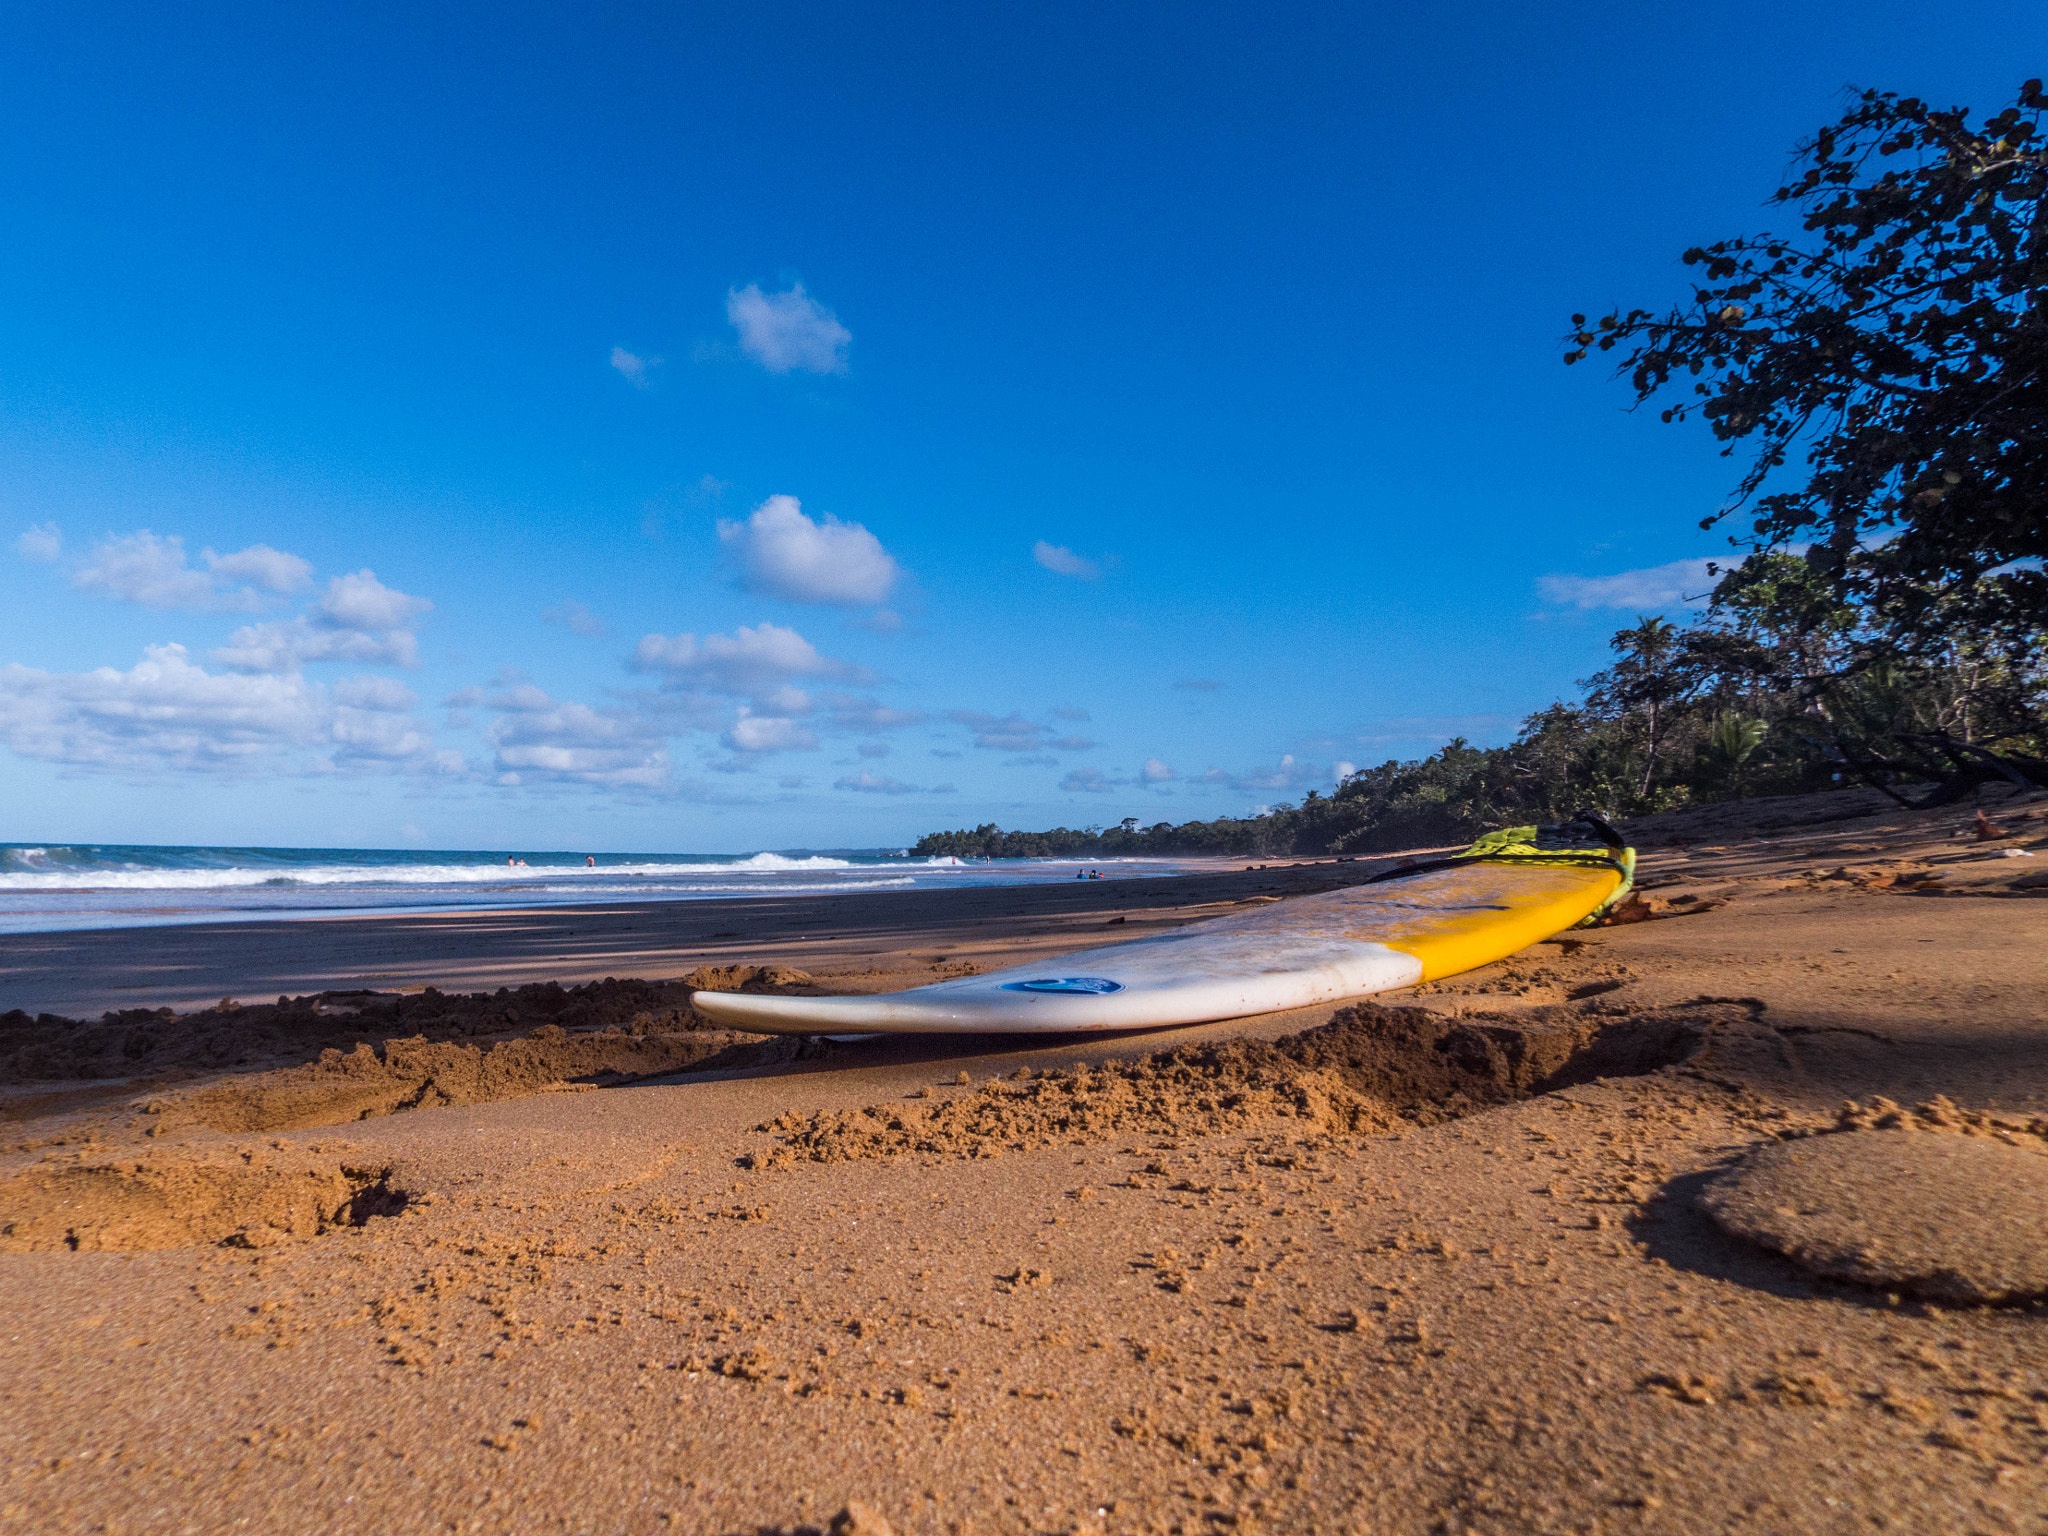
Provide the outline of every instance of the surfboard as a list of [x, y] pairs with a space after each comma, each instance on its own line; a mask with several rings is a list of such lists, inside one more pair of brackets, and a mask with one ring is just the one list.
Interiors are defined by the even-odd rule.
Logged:
[[1612, 867], [1473, 862], [1274, 904], [1162, 933], [885, 995], [808, 997], [696, 992], [692, 1005], [717, 1023], [756, 1033], [1062, 1032], [1143, 1029], [1273, 1012], [1398, 989], [1484, 965], [1575, 925], [1618, 891], [1622, 876]]

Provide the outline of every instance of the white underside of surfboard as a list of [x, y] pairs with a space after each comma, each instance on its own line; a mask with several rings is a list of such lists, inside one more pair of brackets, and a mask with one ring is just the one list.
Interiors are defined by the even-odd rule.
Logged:
[[1577, 923], [1619, 886], [1614, 871], [1474, 863], [1287, 901], [1168, 932], [891, 994], [813, 997], [697, 992], [692, 1005], [716, 1022], [760, 1033], [1002, 1032], [1025, 1033], [1151, 1028], [1273, 1012], [1397, 989], [1495, 960]]
[[[1219, 921], [893, 994], [840, 997], [800, 997], [698, 992], [691, 1003], [713, 1020], [741, 1030], [770, 1033], [987, 1031], [992, 1032], [1057, 1032], [1140, 1028], [1275, 1011], [1411, 985], [1421, 978], [1421, 961], [1383, 945], [1319, 933], [1285, 934], [1262, 929], [1217, 931], [1238, 918]], [[1053, 990], [1043, 983], [1113, 983], [1117, 991]]]

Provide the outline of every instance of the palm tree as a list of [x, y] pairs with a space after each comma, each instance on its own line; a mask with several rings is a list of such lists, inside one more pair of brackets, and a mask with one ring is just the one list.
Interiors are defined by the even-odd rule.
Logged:
[[1731, 789], [1741, 796], [1744, 765], [1766, 738], [1766, 725], [1761, 719], [1732, 712], [1717, 716], [1707, 738], [1709, 753]]
[[1592, 680], [1592, 701], [1618, 713], [1640, 712], [1645, 719], [1644, 761], [1639, 793], [1646, 800], [1653, 786], [1662, 736], [1664, 707], [1682, 698], [1693, 684], [1681, 662], [1683, 657], [1679, 631], [1661, 617], [1639, 616], [1637, 625], [1617, 632], [1610, 643], [1621, 658], [1612, 667]]

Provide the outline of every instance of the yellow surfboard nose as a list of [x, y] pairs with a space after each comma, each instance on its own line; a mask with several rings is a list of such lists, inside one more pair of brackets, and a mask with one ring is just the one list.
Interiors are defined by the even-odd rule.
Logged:
[[[1486, 965], [1571, 927], [1598, 910], [1620, 887], [1622, 877], [1617, 870], [1577, 866], [1517, 867], [1513, 881], [1500, 878], [1501, 866], [1476, 863], [1459, 872], [1461, 882], [1448, 888], [1437, 884], [1428, 908], [1417, 910], [1412, 927], [1375, 934], [1379, 942], [1415, 957], [1422, 963], [1425, 982]], [[1397, 881], [1380, 888], [1390, 893], [1399, 889]]]

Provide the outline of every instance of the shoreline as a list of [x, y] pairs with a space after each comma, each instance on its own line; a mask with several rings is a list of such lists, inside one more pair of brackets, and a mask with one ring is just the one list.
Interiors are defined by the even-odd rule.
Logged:
[[212, 1006], [225, 997], [264, 1002], [278, 995], [349, 989], [471, 991], [549, 981], [573, 984], [615, 976], [666, 977], [742, 960], [807, 966], [880, 956], [904, 932], [925, 934], [923, 948], [1018, 943], [1020, 960], [1078, 944], [1089, 926], [1122, 914], [1121, 938], [1219, 913], [1246, 896], [1346, 885], [1406, 854], [1358, 861], [1302, 860], [1250, 870], [1237, 858], [1188, 874], [908, 890], [468, 908], [407, 913], [329, 913], [0, 934], [0, 1009], [88, 1018], [110, 1010], [169, 1007], [184, 1012]]
[[[1116, 869], [1120, 878], [1153, 879], [1239, 868], [1245, 858], [1196, 855], [1110, 859], [954, 860], [940, 867], [925, 861], [879, 861], [867, 866], [835, 865], [829, 875], [795, 868], [752, 870], [741, 860], [737, 874], [760, 876], [760, 882], [720, 886], [677, 884], [674, 870], [528, 869], [537, 886], [517, 880], [483, 887], [457, 882], [410, 883], [378, 879], [375, 866], [364, 869], [360, 880], [293, 882], [299, 900], [260, 899], [270, 881], [131, 887], [119, 883], [39, 888], [22, 884], [0, 887], [0, 935], [270, 921], [285, 922], [351, 917], [371, 918], [511, 911], [570, 911], [585, 908], [695, 901], [749, 900], [762, 897], [857, 895], [880, 889], [938, 890], [1059, 884], [1076, 868]], [[612, 883], [610, 888], [584, 892], [574, 885], [587, 878]], [[138, 900], [145, 890], [162, 898], [151, 903]], [[113, 899], [123, 894], [137, 903], [123, 907]], [[200, 870], [168, 871], [193, 877]]]

